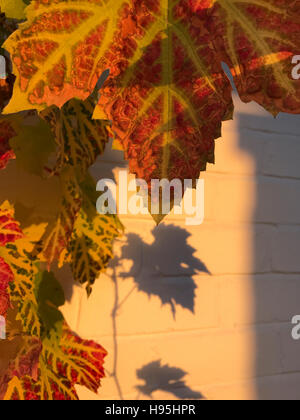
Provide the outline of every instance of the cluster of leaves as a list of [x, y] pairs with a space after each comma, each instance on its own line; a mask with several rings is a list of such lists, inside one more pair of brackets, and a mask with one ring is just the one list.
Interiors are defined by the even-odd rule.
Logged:
[[7, 201], [0, 209], [0, 240], [1, 292], [0, 299], [1, 315], [7, 317], [7, 340], [0, 343], [1, 361], [0, 397], [6, 399], [35, 399], [40, 400], [77, 399], [75, 384], [83, 385], [96, 392], [104, 375], [103, 362], [106, 352], [101, 346], [93, 342], [81, 339], [71, 332], [58, 308], [63, 305], [65, 300], [63, 290], [53, 274], [42, 270], [42, 260], [38, 261], [33, 252], [35, 246], [27, 235], [23, 234], [18, 223], [13, 218], [13, 208]]
[[237, 89], [243, 101], [255, 100], [275, 115], [281, 111], [300, 113], [299, 82], [292, 80], [292, 57], [300, 52], [299, 37], [300, 29], [299, 2], [295, 0], [60, 0], [35, 0], [26, 11], [27, 19], [4, 45], [11, 55], [17, 80], [13, 98], [4, 112], [14, 112], [32, 108], [42, 110], [49, 105], [61, 106], [73, 97], [86, 98], [102, 73], [109, 68], [110, 77], [101, 96], [99, 114], [112, 120], [117, 142], [124, 150], [132, 171], [145, 180], [167, 178], [197, 178], [208, 162], [214, 162], [214, 140], [220, 136], [221, 122], [232, 117], [233, 106], [230, 83], [222, 68], [223, 61], [231, 68]]
[[[109, 140], [109, 122], [105, 120], [93, 120], [92, 116], [97, 102], [100, 84], [86, 100], [70, 99], [61, 109], [54, 105], [39, 113], [35, 110], [25, 110], [11, 114], [0, 114], [0, 169], [5, 169], [11, 159], [15, 159], [18, 168], [30, 174], [42, 177], [47, 181], [54, 177], [58, 180], [60, 195], [56, 214], [51, 218], [46, 215], [41, 224], [29, 226], [23, 233], [19, 224], [14, 218], [14, 207], [6, 201], [0, 208], [0, 315], [6, 318], [8, 339], [0, 343], [1, 364], [0, 375], [0, 399], [77, 399], [75, 384], [83, 385], [96, 392], [104, 375], [103, 363], [106, 353], [102, 347], [94, 342], [80, 339], [69, 329], [58, 307], [64, 304], [64, 292], [50, 270], [53, 264], [70, 264], [75, 280], [85, 284], [89, 295], [96, 279], [107, 266], [113, 255], [113, 240], [122, 233], [122, 226], [117, 217], [112, 215], [98, 215], [96, 211], [96, 184], [88, 171], [90, 167], [103, 152], [106, 144]], [[17, 29], [18, 19], [22, 18], [24, 6], [14, 9], [13, 4], [20, 6], [20, 1], [1, 2], [11, 19], [1, 13], [3, 37], [2, 41]], [[1, 86], [0, 105], [1, 111], [8, 104], [14, 89], [14, 76], [10, 72]], [[7, 58], [7, 70], [12, 70]]]
[[[90, 167], [103, 152], [110, 136], [114, 135], [114, 146], [123, 150], [133, 173], [150, 183], [151, 179], [197, 179], [208, 163], [214, 163], [214, 140], [220, 136], [222, 122], [233, 117], [232, 86], [222, 67], [223, 62], [229, 66], [239, 95], [244, 102], [254, 100], [275, 115], [279, 112], [300, 113], [300, 82], [292, 79], [292, 56], [300, 54], [300, 9], [298, 0], [31, 0], [1, 0], [1, 42], [7, 58], [8, 77], [0, 85], [0, 169], [4, 169], [11, 159], [16, 159], [18, 167], [32, 174], [60, 181], [60, 195], [57, 213], [37, 230], [28, 228], [25, 236], [12, 218], [13, 210], [7, 202], [2, 206], [4, 228], [10, 231], [2, 238], [0, 231], [1, 313], [14, 317], [18, 325], [16, 339], [22, 341], [5, 371], [1, 387], [9, 398], [44, 398], [75, 397], [74, 383], [82, 383], [95, 390], [103, 373], [100, 367], [104, 353], [96, 344], [81, 341], [68, 330], [57, 307], [63, 303], [58, 286], [53, 276], [43, 271], [44, 264], [49, 270], [54, 263], [70, 264], [74, 279], [86, 285], [89, 295], [95, 280], [111, 259], [113, 241], [123, 230], [117, 217], [96, 215], [95, 184], [88, 171]], [[98, 92], [103, 83], [108, 68], [110, 72], [99, 97]]]

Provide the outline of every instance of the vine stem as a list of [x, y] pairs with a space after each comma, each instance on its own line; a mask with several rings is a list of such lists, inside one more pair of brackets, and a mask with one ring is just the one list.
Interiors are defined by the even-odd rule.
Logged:
[[119, 302], [119, 292], [117, 276], [116, 270], [116, 266], [114, 266], [113, 270], [113, 274], [112, 278], [114, 283], [115, 289], [115, 298], [114, 307], [112, 311], [112, 318], [113, 334], [114, 356], [113, 367], [113, 371], [111, 375], [114, 379], [120, 399], [120, 400], [124, 400], [124, 399], [121, 386], [119, 381], [118, 374], [118, 352], [117, 329], [117, 319], [118, 311], [120, 307]]

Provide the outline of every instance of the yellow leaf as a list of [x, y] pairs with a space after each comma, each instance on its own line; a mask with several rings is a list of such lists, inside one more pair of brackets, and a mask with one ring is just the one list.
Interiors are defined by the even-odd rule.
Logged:
[[70, 262], [74, 280], [86, 285], [88, 296], [92, 290], [92, 286], [99, 275], [106, 270], [109, 262], [113, 257], [113, 244], [115, 239], [123, 234], [123, 226], [116, 215], [101, 215], [96, 213], [96, 186], [94, 181], [89, 175], [81, 185], [83, 197], [82, 206], [79, 214], [74, 225], [74, 229], [65, 258], [65, 262]]
[[9, 383], [8, 386], [6, 393], [4, 397], [4, 400], [12, 400], [16, 397], [18, 400], [25, 401], [25, 390], [22, 383], [20, 379], [15, 376], [14, 376]]
[[[54, 104], [60, 107], [70, 99], [76, 97], [83, 100], [88, 97], [104, 69], [98, 70], [98, 63], [113, 41], [114, 34], [118, 29], [118, 21], [117, 16], [124, 11], [127, 0], [89, 0], [64, 0], [59, 2], [52, 0], [45, 2], [33, 0], [31, 4], [26, 10], [27, 21], [19, 26], [19, 30], [5, 42], [4, 48], [11, 52], [14, 66], [14, 72], [17, 77], [13, 97], [4, 112], [13, 113], [21, 110], [36, 109], [41, 110]], [[84, 42], [89, 42], [90, 56], [87, 61], [82, 51], [85, 51]], [[25, 46], [29, 54], [23, 67], [22, 61], [24, 57], [20, 52]], [[38, 49], [42, 42], [44, 46], [43, 53]]]
[[5, 13], [6, 17], [20, 20], [25, 18], [25, 13], [24, 11], [27, 6], [26, 2], [22, 0], [0, 0], [0, 8], [3, 13]]
[[60, 109], [55, 106], [50, 107], [40, 113], [41, 118], [49, 124], [58, 147], [56, 163], [53, 173], [60, 172], [67, 166], [71, 166], [76, 167], [77, 174], [82, 174], [83, 179], [89, 167], [94, 164], [98, 156], [102, 154], [109, 139], [108, 130], [110, 125], [109, 121], [92, 119], [92, 117], [98, 97], [98, 83], [92, 94], [85, 100], [71, 99]]

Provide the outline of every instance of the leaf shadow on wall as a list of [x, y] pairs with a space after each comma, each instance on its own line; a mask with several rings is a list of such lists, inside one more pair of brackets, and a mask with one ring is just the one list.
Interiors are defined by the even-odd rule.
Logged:
[[137, 385], [136, 389], [145, 396], [153, 398], [153, 393], [157, 391], [163, 391], [172, 394], [177, 398], [183, 400], [187, 399], [192, 400], [196, 400], [203, 399], [203, 396], [200, 392], [194, 391], [186, 385], [186, 381], [183, 379], [186, 377], [187, 373], [181, 369], [176, 367], [172, 367], [168, 365], [162, 365], [161, 359], [150, 363], [137, 370], [137, 378], [144, 381], [144, 385]]
[[[118, 316], [123, 305], [129, 300], [132, 293], [137, 290], [151, 296], [159, 297], [162, 305], [169, 305], [175, 320], [177, 304], [183, 308], [195, 313], [195, 301], [197, 285], [192, 277], [200, 272], [209, 273], [206, 265], [194, 256], [195, 249], [188, 244], [190, 234], [185, 230], [177, 226], [162, 224], [152, 230], [154, 240], [151, 245], [144, 242], [138, 234], [131, 233], [127, 234], [127, 242], [121, 249], [121, 255], [113, 259], [110, 265], [113, 269], [114, 273], [112, 277], [115, 287], [115, 302], [112, 312], [114, 351], [113, 349], [113, 371], [108, 373], [110, 377], [114, 378], [120, 399], [124, 399], [118, 372], [119, 353], [118, 338]], [[154, 390], [163, 389], [181, 398], [183, 394], [188, 396], [182, 398], [201, 398], [201, 394], [191, 392], [182, 379], [186, 374], [182, 369], [165, 366], [161, 366], [160, 362], [155, 362], [137, 371], [138, 377], [145, 380], [146, 384], [141, 389], [137, 388], [140, 392], [154, 392]], [[120, 296], [119, 284], [121, 280], [126, 281], [126, 279], [134, 280], [134, 288], [124, 297]], [[118, 267], [122, 268], [125, 261], [132, 261], [132, 266], [129, 272], [118, 273]]]
[[[146, 293], [149, 297], [156, 296], [161, 300], [162, 305], [169, 305], [174, 318], [176, 317], [176, 305], [195, 313], [195, 301], [197, 285], [192, 277], [201, 272], [209, 274], [206, 265], [194, 256], [195, 250], [188, 243], [189, 233], [180, 227], [173, 225], [165, 225], [163, 224], [153, 229], [154, 242], [150, 245], [144, 242], [138, 234], [129, 233], [127, 243], [122, 249], [122, 254], [121, 259], [131, 260], [133, 265], [129, 273], [121, 273], [121, 277], [126, 278], [134, 278], [135, 287], [138, 291]], [[142, 253], [141, 258], [136, 258], [138, 249]]]

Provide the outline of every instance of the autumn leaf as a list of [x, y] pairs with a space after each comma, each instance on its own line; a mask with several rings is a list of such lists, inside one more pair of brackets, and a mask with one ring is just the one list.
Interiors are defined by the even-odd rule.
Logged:
[[25, 237], [18, 222], [14, 218], [14, 209], [7, 201], [0, 206], [0, 282], [1, 310], [5, 314], [11, 304], [18, 308], [17, 320], [22, 322], [24, 333], [39, 337], [40, 331], [40, 322], [38, 317], [37, 304], [34, 292], [34, 279], [38, 270], [34, 258], [32, 254], [35, 244]]
[[35, 0], [27, 10], [27, 21], [4, 43], [12, 58], [17, 79], [14, 96], [5, 111], [13, 112], [26, 108], [42, 109], [51, 104], [61, 106], [73, 96], [85, 98], [101, 73], [109, 67], [111, 75], [99, 103], [109, 119], [113, 121], [113, 128], [130, 164], [131, 171], [148, 182], [152, 179], [197, 179], [201, 170], [205, 170], [207, 162], [214, 163], [214, 140], [221, 136], [221, 122], [232, 117], [233, 106], [230, 83], [222, 68], [223, 61], [229, 65], [243, 101], [255, 100], [274, 114], [283, 111], [293, 113], [300, 113], [299, 82], [292, 80], [292, 56], [300, 52], [300, 23], [296, 4], [287, 0], [257, 1], [225, 0], [192, 1], [188, 0], [150, 0], [142, 2], [135, 0], [48, 1], [42, 2]]
[[[17, 134], [22, 132], [22, 128], [24, 118], [26, 118], [27, 113], [21, 113], [17, 114], [14, 114], [6, 116], [0, 115], [0, 170], [5, 169], [10, 159], [15, 159], [15, 154], [11, 146], [10, 142], [13, 138], [17, 136]], [[1, 78], [0, 80], [0, 91], [1, 89]], [[1, 99], [1, 92], [0, 97]], [[0, 107], [1, 109], [1, 102]]]
[[109, 134], [108, 129], [111, 124], [108, 121], [92, 119], [95, 107], [97, 103], [100, 88], [102, 84], [102, 79], [100, 78], [91, 95], [85, 100], [71, 99], [60, 109], [56, 106], [49, 107], [40, 113], [41, 118], [45, 120], [51, 128], [58, 148], [55, 167], [52, 172], [58, 173], [68, 166], [75, 167], [78, 173], [82, 173], [82, 178], [84, 179], [86, 171], [94, 164], [98, 156], [103, 154], [106, 145], [109, 140]]
[[9, 161], [10, 160], [15, 158], [15, 155], [13, 151], [10, 146], [10, 139], [16, 135], [16, 133], [10, 123], [4, 120], [0, 120], [0, 170], [4, 169], [7, 165]]
[[4, 399], [62, 400], [78, 400], [75, 387], [76, 383], [83, 386], [96, 393], [104, 374], [103, 364], [106, 352], [101, 346], [92, 341], [84, 340], [80, 338], [71, 331], [65, 322], [61, 313], [58, 308], [64, 303], [64, 296], [61, 287], [52, 273], [42, 272], [36, 277], [36, 296], [39, 302], [39, 312], [43, 325], [42, 344], [36, 376], [13, 377], [8, 384]]
[[[68, 167], [76, 167], [77, 172], [82, 174], [83, 179], [88, 169], [104, 151], [106, 145], [109, 140], [109, 134], [108, 129], [110, 125], [109, 121], [91, 119], [98, 99], [99, 84], [98, 82], [93, 93], [84, 101], [73, 99], [69, 101], [60, 109], [55, 106], [49, 107], [38, 115], [35, 111], [24, 112], [16, 114], [5, 115], [0, 117], [0, 169], [5, 167], [9, 159], [16, 158], [18, 166], [29, 173], [40, 175], [58, 174]], [[48, 161], [51, 156], [54, 163]]]
[[39, 399], [53, 400], [66, 399], [78, 399], [74, 385], [77, 384], [85, 386], [92, 391], [96, 392], [100, 385], [100, 380], [104, 375], [103, 364], [106, 353], [104, 349], [99, 345], [91, 341], [83, 340], [70, 331], [58, 307], [64, 304], [64, 295], [61, 287], [53, 275], [54, 274], [44, 273], [39, 278], [36, 284], [37, 290], [37, 296], [39, 301], [40, 307], [48, 308], [40, 311], [42, 322], [47, 326], [43, 341], [43, 349], [41, 354], [39, 367], [40, 371], [39, 379], [34, 386], [39, 386], [38, 395]]
[[[275, 0], [269, 1], [259, 0], [254, 2], [241, 0], [191, 1], [168, 1], [169, 8], [164, 1], [133, 2], [130, 18], [133, 24], [126, 43], [132, 45], [127, 64], [110, 84], [101, 99], [125, 152], [125, 156], [130, 162], [131, 171], [150, 182], [151, 179], [196, 179], [208, 163], [214, 162], [214, 140], [221, 136], [221, 122], [232, 117], [231, 88], [221, 66], [222, 61], [227, 63], [231, 69], [238, 89], [244, 101], [255, 100], [274, 114], [280, 111], [300, 113], [300, 84], [292, 79], [292, 56], [298, 52], [300, 47], [300, 23], [297, 11], [290, 1]], [[121, 62], [123, 45], [115, 45], [110, 53], [114, 55], [113, 66]]]
[[2, 399], [7, 391], [10, 384], [14, 378], [13, 383], [17, 383], [16, 379], [20, 379], [27, 375], [33, 378], [33, 380], [37, 380], [39, 359], [42, 348], [42, 342], [36, 337], [32, 337], [23, 333], [22, 329], [22, 325], [16, 318], [17, 311], [10, 309], [7, 316], [7, 339], [0, 342], [0, 355], [1, 359], [0, 374], [0, 399]]
[[113, 244], [115, 239], [123, 234], [123, 226], [116, 215], [101, 215], [96, 213], [96, 203], [97, 199], [96, 192], [96, 186], [94, 181], [89, 175], [81, 186], [83, 193], [82, 207], [74, 225], [74, 228], [65, 259], [65, 262], [70, 262], [71, 267], [74, 279], [80, 283], [85, 285], [89, 296], [92, 290], [92, 286], [101, 273], [105, 271], [109, 262], [113, 257]]
[[34, 292], [34, 280], [37, 274], [38, 270], [36, 263], [37, 262], [33, 256], [33, 252], [34, 244], [33, 244], [26, 240], [20, 240], [15, 243], [6, 245], [6, 247], [0, 249], [0, 255], [8, 265], [13, 274], [13, 281], [10, 285], [9, 293], [12, 304], [18, 308], [18, 315], [17, 319], [22, 322], [24, 332], [33, 336], [39, 337], [41, 332], [41, 326], [38, 314], [38, 306]]
[[8, 17], [5, 13], [0, 4], [0, 24], [1, 22], [0, 29], [0, 49], [2, 53], [2, 45], [12, 32], [17, 29], [17, 24], [15, 20]]
[[[57, 206], [57, 213], [49, 221], [43, 235], [35, 245], [34, 256], [47, 261], [49, 268], [55, 260], [64, 260], [66, 252], [74, 257], [68, 259], [72, 262], [73, 272], [81, 283], [93, 284], [98, 274], [106, 268], [109, 261], [112, 257], [112, 247], [114, 239], [118, 236], [120, 223], [116, 216], [105, 216], [101, 217], [96, 214], [96, 186], [94, 180], [88, 188], [93, 190], [92, 195], [92, 201], [87, 195], [83, 180], [87, 179], [87, 172], [89, 168], [103, 152], [109, 137], [108, 130], [109, 122], [101, 120], [91, 120], [98, 97], [98, 91], [104, 78], [100, 78], [92, 94], [84, 101], [74, 99], [69, 101], [60, 109], [55, 106], [48, 108], [38, 116], [35, 111], [3, 116], [5, 123], [13, 126], [17, 134], [10, 139], [10, 143], [15, 154], [18, 166], [30, 173], [43, 174], [46, 168], [48, 176], [55, 175], [60, 180], [60, 200]], [[90, 260], [91, 266], [82, 270], [82, 263]], [[46, 165], [50, 156], [55, 159], [55, 163], [51, 166]], [[75, 232], [72, 231], [76, 220]], [[87, 203], [82, 204], [86, 199]]]
[[43, 175], [44, 173], [50, 157], [56, 150], [56, 146], [54, 138], [50, 128], [47, 123], [40, 118], [34, 111], [32, 114], [28, 113], [26, 117], [23, 118], [22, 123], [17, 131], [16, 135], [10, 139], [9, 143], [14, 155], [16, 156], [17, 165], [29, 173], [37, 175]]
[[[5, 373], [1, 375], [0, 384], [0, 399], [6, 399], [5, 396], [11, 392], [14, 393], [13, 389], [24, 377], [28, 376], [32, 380], [37, 377], [39, 361], [39, 357], [42, 346], [41, 342], [36, 338], [28, 336], [15, 338], [13, 343], [6, 344], [11, 347], [16, 346], [17, 354], [13, 354]], [[20, 393], [24, 395], [24, 398], [19, 399], [30, 399], [25, 387], [20, 387], [21, 391]], [[1, 350], [1, 343], [0, 345], [0, 352]]]
[[14, 81], [14, 77], [10, 74], [9, 73], [6, 79], [1, 79], [0, 77], [0, 113], [9, 101], [12, 95]]
[[[5, 168], [9, 160], [15, 157], [14, 153], [11, 149], [9, 143], [9, 139], [16, 134], [13, 127], [9, 122], [2, 118], [1, 117], [0, 124], [0, 170]], [[0, 48], [0, 53], [5, 61], [5, 69], [7, 76], [6, 78], [0, 78], [0, 114], [9, 101], [12, 95], [13, 87], [15, 79], [10, 70], [10, 63], [8, 57], [4, 55], [4, 49]], [[7, 18], [3, 12], [0, 5], [0, 47], [1, 47], [3, 43], [12, 32], [18, 28], [15, 21]], [[0, 72], [3, 73], [3, 68]]]
[[17, 20], [25, 19], [26, 16], [24, 11], [27, 6], [28, 5], [30, 0], [0, 0], [0, 7], [1, 11], [5, 13], [5, 14], [8, 18], [19, 19]]
[[35, 111], [21, 112], [17, 114], [5, 115], [0, 115], [0, 169], [5, 169], [10, 159], [15, 159], [17, 153], [17, 160], [18, 166], [26, 170], [30, 173], [40, 174], [43, 164], [47, 159], [54, 146], [51, 132], [49, 127], [44, 121], [40, 119]]
[[86, 285], [88, 295], [90, 295], [92, 290], [92, 286], [101, 273], [105, 271], [110, 261], [113, 257], [113, 243], [116, 238], [120, 236], [121, 227], [117, 217], [113, 215], [98, 215], [91, 219], [89, 218], [89, 214], [82, 209], [75, 224], [73, 234], [69, 246], [69, 252], [71, 267], [74, 279], [82, 284]]
[[10, 306], [10, 298], [8, 290], [9, 290], [9, 285], [14, 279], [12, 272], [10, 268], [3, 259], [4, 258], [0, 258], [0, 316], [6, 317], [7, 312]]
[[23, 234], [20, 228], [19, 224], [14, 218], [14, 210], [12, 206], [11, 206], [9, 202], [4, 202], [0, 207], [0, 247], [5, 245], [10, 242], [14, 242], [18, 239], [23, 238]]
[[[15, 20], [7, 18], [3, 12], [0, 6], [0, 54], [5, 61], [5, 69], [1, 68], [0, 89], [0, 113], [7, 104], [12, 96], [13, 87], [15, 79], [11, 72], [11, 64], [9, 58], [5, 52], [1, 47], [3, 43], [9, 36], [13, 32], [17, 29], [17, 25]], [[3, 70], [5, 70], [6, 78], [3, 79]]]
[[[86, 100], [71, 99], [60, 109], [54, 105], [40, 113], [41, 118], [48, 124], [56, 141], [57, 149], [54, 167], [48, 170], [51, 174], [59, 177], [61, 185], [61, 199], [57, 215], [53, 221], [49, 223], [46, 231], [40, 242], [41, 253], [50, 266], [54, 260], [60, 260], [63, 253], [67, 251], [76, 219], [80, 219], [79, 214], [85, 193], [82, 189], [82, 184], [87, 176], [87, 171], [104, 151], [106, 143], [110, 140], [108, 129], [110, 122], [102, 120], [91, 120], [99, 95], [99, 90], [108, 75], [104, 72], [96, 84], [93, 91]], [[90, 220], [90, 230], [96, 228]], [[77, 228], [83, 219], [77, 222]], [[94, 193], [96, 188], [93, 183]]]
[[80, 338], [69, 330], [68, 326], [64, 324], [64, 329], [60, 343], [60, 345], [54, 345], [49, 342], [43, 342], [43, 350], [39, 362], [39, 375], [36, 381], [29, 376], [25, 376], [21, 378], [13, 377], [8, 385], [4, 400], [78, 400], [78, 396], [74, 385], [81, 385], [96, 393], [100, 385], [102, 379], [105, 375], [103, 365], [104, 359], [107, 354], [103, 347], [92, 341], [84, 340]]
[[[19, 224], [14, 220], [14, 210], [11, 205], [7, 202], [6, 202], [0, 206], [0, 254], [1, 252], [1, 248], [6, 247], [8, 243], [12, 243], [19, 239], [23, 237]], [[8, 310], [10, 306], [10, 301], [9, 288], [10, 284], [14, 281], [14, 277], [12, 271], [10, 267], [7, 263], [5, 259], [0, 256], [0, 315], [5, 317]]]
[[58, 371], [66, 369], [66, 375], [68, 379], [73, 385], [77, 384], [83, 386], [96, 393], [99, 387], [100, 381], [105, 375], [103, 365], [104, 359], [107, 354], [103, 347], [91, 340], [84, 340], [79, 337], [70, 330], [66, 324], [64, 324], [62, 338], [60, 343], [62, 351], [66, 358], [70, 360], [65, 367], [63, 357], [61, 361], [63, 363], [60, 367], [58, 363], [59, 358], [58, 354], [57, 363]]
[[62, 325], [64, 321], [63, 314], [57, 309], [65, 304], [65, 299], [64, 293], [62, 287], [56, 279], [52, 272], [41, 271], [37, 274], [34, 283], [36, 299], [38, 303], [38, 311], [39, 317], [43, 326], [42, 337], [47, 337], [52, 339], [56, 336], [59, 340], [61, 338], [62, 330]]
[[281, 112], [300, 113], [300, 83], [292, 79], [292, 59], [299, 51], [300, 20], [296, 2], [277, 0], [268, 1], [262, 0], [245, 2], [241, 0], [227, 1], [222, 0], [214, 2], [214, 7], [209, 11], [206, 23], [207, 29], [211, 35], [213, 43], [218, 50], [218, 58], [227, 63], [233, 74], [235, 83], [241, 98], [245, 103], [254, 100], [275, 115]]
[[42, 349], [42, 345], [41, 341], [37, 338], [26, 335], [21, 338], [23, 342], [17, 358], [14, 359], [13, 362], [9, 368], [11, 371], [11, 376], [21, 377], [25, 375], [30, 375], [33, 379], [37, 379], [39, 356]]
[[75, 387], [76, 384], [84, 386], [96, 393], [100, 385], [101, 379], [105, 376], [103, 366], [104, 359], [106, 355], [106, 351], [99, 345], [92, 341], [82, 339], [75, 335], [64, 323], [63, 331], [59, 345], [49, 340], [44, 340], [43, 345], [43, 350], [40, 361], [40, 376], [37, 384], [39, 388], [38, 393], [39, 399], [52, 400], [77, 400], [78, 398]]
[[81, 192], [75, 169], [67, 166], [59, 175], [61, 190], [61, 198], [58, 204], [58, 209], [56, 217], [48, 223], [46, 230], [39, 242], [35, 248], [35, 255], [42, 259], [47, 261], [49, 268], [54, 260], [59, 260], [62, 252], [67, 248], [72, 234], [75, 221], [80, 210], [82, 201]]
[[[16, 73], [18, 73], [15, 94], [5, 112], [12, 113], [26, 109], [33, 109], [44, 110], [47, 106], [56, 105], [60, 107], [72, 98], [86, 99], [92, 91], [98, 79], [106, 68], [99, 72], [92, 71], [102, 54], [98, 45], [106, 29], [106, 23], [109, 14], [117, 13], [120, 8], [124, 8], [121, 0], [115, 0], [107, 6], [102, 0], [80, 1], [50, 1], [46, 2], [34, 1], [26, 10], [27, 22], [20, 25], [15, 37], [6, 41], [5, 48], [15, 50], [12, 54], [12, 59]], [[109, 25], [112, 35], [118, 23], [111, 19], [113, 26]]]

